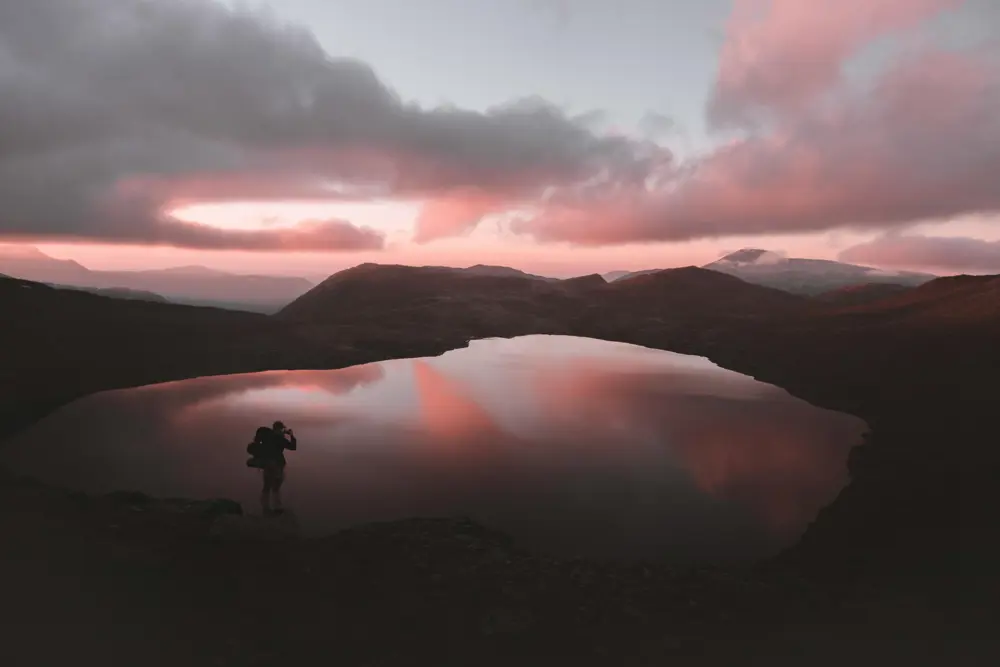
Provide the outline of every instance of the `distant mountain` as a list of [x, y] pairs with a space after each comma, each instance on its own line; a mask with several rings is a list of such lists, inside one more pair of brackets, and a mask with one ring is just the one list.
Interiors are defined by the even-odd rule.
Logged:
[[312, 283], [303, 278], [286, 276], [246, 275], [233, 274], [200, 267], [198, 271], [186, 266], [179, 269], [169, 269], [138, 271], [92, 272], [99, 275], [94, 286], [109, 287], [124, 287], [158, 293], [172, 301], [189, 304], [239, 308], [267, 312], [275, 312], [313, 287]]
[[20, 246], [0, 246], [0, 272], [15, 277], [60, 286], [84, 288], [91, 290], [111, 290], [108, 295], [127, 298], [162, 299], [186, 304], [215, 306], [266, 312], [275, 312], [311, 288], [314, 284], [303, 278], [286, 276], [246, 275], [233, 274], [201, 266], [186, 266], [163, 269], [135, 271], [104, 271], [90, 270], [75, 261], [52, 258], [36, 248]]
[[86, 287], [55, 285], [55, 287], [83, 291], [113, 298], [132, 300], [150, 301], [161, 303], [169, 303], [169, 300], [161, 295], [152, 292], [125, 288], [106, 288]]
[[0, 273], [13, 277], [31, 281], [75, 285], [84, 285], [91, 273], [86, 267], [72, 260], [60, 260], [47, 255], [36, 248], [28, 246], [0, 245]]
[[641, 275], [645, 275], [663, 270], [661, 269], [646, 269], [648, 270], [632, 271], [626, 271], [622, 270], [614, 271], [602, 274], [605, 280], [610, 283], [615, 281], [627, 279]]
[[136, 273], [167, 275], [207, 276], [227, 275], [226, 272], [199, 265], [184, 265], [186, 266], [173, 267], [162, 269], [136, 271]]
[[827, 260], [786, 258], [776, 253], [760, 249], [742, 249], [704, 266], [704, 268], [728, 274], [749, 282], [800, 294], [815, 295], [850, 286], [873, 283], [915, 286], [934, 279], [933, 275], [910, 272], [890, 271]]
[[[912, 287], [934, 279], [934, 275], [911, 272], [891, 271], [827, 260], [787, 258], [777, 253], [761, 249], [747, 248], [735, 252], [702, 267], [739, 278], [747, 282], [793, 293], [814, 296], [843, 288], [869, 284], [898, 285]], [[603, 275], [610, 282], [617, 282], [662, 271], [662, 269], [649, 269], [638, 271], [614, 271]], [[861, 299], [872, 296], [872, 292], [856, 295]]]

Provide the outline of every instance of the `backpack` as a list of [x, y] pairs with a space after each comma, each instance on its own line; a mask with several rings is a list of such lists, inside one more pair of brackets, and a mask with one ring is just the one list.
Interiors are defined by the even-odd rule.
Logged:
[[271, 429], [265, 426], [260, 426], [256, 432], [253, 441], [247, 445], [247, 452], [252, 457], [245, 462], [248, 467], [264, 467], [263, 463], [258, 457], [263, 452], [265, 443], [273, 434]]

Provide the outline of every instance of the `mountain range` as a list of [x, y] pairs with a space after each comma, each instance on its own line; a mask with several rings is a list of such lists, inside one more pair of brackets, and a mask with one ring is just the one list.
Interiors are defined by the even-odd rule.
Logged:
[[[234, 274], [198, 265], [139, 271], [111, 271], [91, 270], [75, 261], [56, 259], [35, 248], [22, 246], [0, 246], [0, 274], [57, 286], [74, 287], [121, 298], [171, 301], [184, 304], [214, 306], [274, 314], [311, 290], [315, 283], [302, 277]], [[701, 268], [736, 277], [746, 282], [796, 294], [812, 296], [831, 293], [824, 297], [829, 303], [854, 304], [878, 298], [900, 288], [912, 287], [934, 279], [928, 274], [889, 271], [826, 260], [787, 258], [767, 250], [745, 249], [726, 256]], [[531, 279], [536, 282], [560, 286], [557, 291], [588, 284], [593, 287], [603, 282], [616, 283], [675, 269], [653, 269], [638, 271], [615, 271], [603, 274], [603, 281], [596, 275], [565, 280], [533, 274], [509, 267], [479, 264], [465, 268], [391, 266], [388, 273], [403, 275], [410, 269], [423, 271], [425, 275]], [[363, 264], [335, 275], [338, 283], [360, 274], [369, 275], [376, 264]], [[398, 297], [398, 307], [413, 311], [414, 304]], [[366, 297], [360, 297], [355, 308], [370, 308]], [[399, 287], [397, 295], [410, 294], [410, 287]], [[481, 306], [483, 318], [494, 306]], [[395, 280], [386, 274], [378, 274], [387, 280]], [[461, 298], [458, 293], [447, 298]]]
[[[434, 356], [478, 338], [540, 334], [572, 335], [624, 342], [704, 356], [726, 367], [781, 386], [818, 403], [863, 416], [889, 399], [886, 410], [902, 410], [904, 398], [933, 393], [949, 384], [967, 392], [991, 392], [1000, 332], [1000, 276], [961, 276], [935, 279], [917, 287], [871, 285], [809, 297], [746, 282], [732, 275], [697, 267], [670, 269], [609, 283], [596, 274], [562, 281], [461, 269], [363, 264], [332, 275], [273, 314], [115, 298], [13, 278], [0, 278], [0, 312], [17, 326], [0, 327], [0, 349], [9, 351], [0, 372], [0, 434], [73, 398], [101, 390], [215, 374], [239, 373], [273, 369], [334, 368], [390, 358]], [[925, 400], [941, 411], [947, 396]]]
[[[799, 294], [816, 295], [834, 290], [868, 284], [914, 286], [930, 281], [936, 277], [929, 274], [901, 271], [891, 271], [827, 260], [788, 258], [777, 253], [761, 249], [747, 248], [729, 254], [702, 267], [731, 275], [748, 282]], [[660, 268], [638, 271], [614, 271], [603, 275], [610, 282], [630, 279], [638, 276], [658, 272]]]
[[202, 266], [186, 266], [142, 271], [111, 271], [91, 270], [75, 261], [56, 259], [33, 247], [15, 246], [0, 246], [0, 272], [9, 276], [54, 285], [96, 290], [108, 296], [136, 299], [163, 300], [193, 305], [205, 305], [264, 312], [274, 312], [311, 288], [314, 284], [301, 277], [232, 274]]

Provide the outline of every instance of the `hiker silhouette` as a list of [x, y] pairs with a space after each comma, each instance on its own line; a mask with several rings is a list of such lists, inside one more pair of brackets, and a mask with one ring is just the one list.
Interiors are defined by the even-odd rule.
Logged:
[[288, 428], [280, 421], [275, 421], [271, 428], [263, 426], [257, 429], [254, 440], [246, 447], [252, 458], [247, 461], [247, 465], [261, 470], [263, 485], [260, 498], [261, 507], [264, 515], [282, 513], [284, 509], [281, 496], [281, 488], [284, 481], [286, 462], [284, 450], [297, 450], [297, 440], [292, 429]]

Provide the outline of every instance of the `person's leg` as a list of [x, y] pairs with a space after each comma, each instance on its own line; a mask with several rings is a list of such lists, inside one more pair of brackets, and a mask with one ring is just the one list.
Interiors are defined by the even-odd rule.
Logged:
[[284, 466], [280, 466], [275, 469], [272, 485], [272, 492], [274, 500], [274, 509], [278, 511], [284, 510], [281, 496], [281, 488], [284, 481], [285, 473]]
[[262, 469], [263, 486], [260, 497], [260, 501], [262, 512], [265, 514], [269, 513], [271, 509], [270, 498], [273, 487], [273, 477], [270, 466]]

